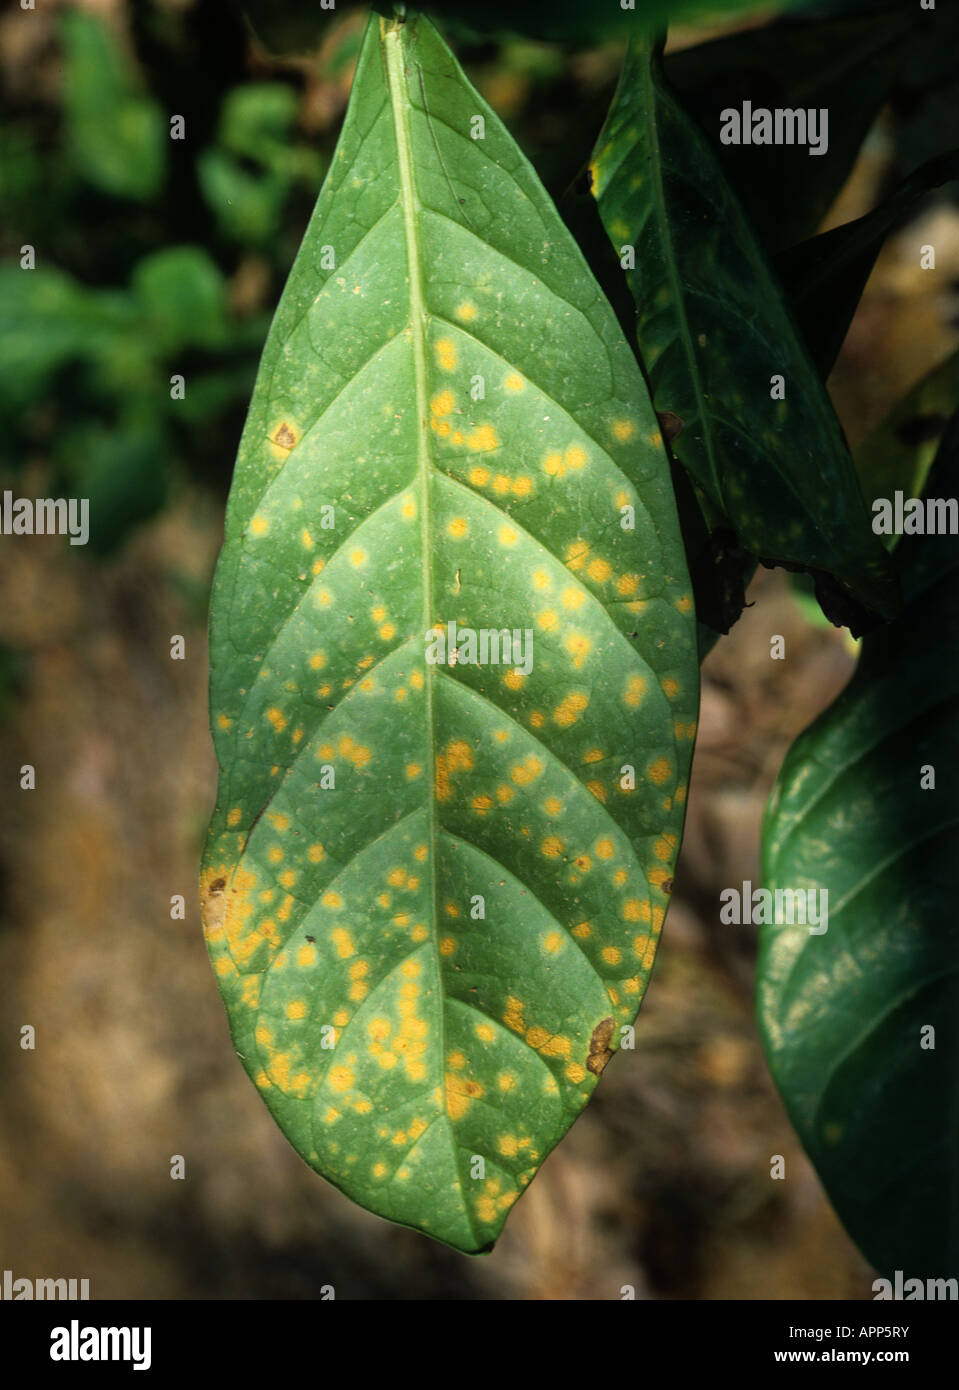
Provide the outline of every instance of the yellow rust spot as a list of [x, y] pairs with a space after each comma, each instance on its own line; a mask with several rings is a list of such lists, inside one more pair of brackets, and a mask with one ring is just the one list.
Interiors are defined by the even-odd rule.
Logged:
[[455, 405], [455, 399], [452, 391], [446, 389], [437, 394], [433, 399], [430, 406], [432, 415], [437, 419], [447, 416], [451, 413]]
[[465, 740], [455, 739], [450, 742], [445, 749], [436, 756], [436, 798], [441, 801], [448, 800], [452, 792], [451, 776], [457, 772], [469, 771], [473, 766], [472, 748]]
[[457, 364], [457, 353], [454, 343], [449, 338], [443, 338], [436, 341], [435, 346], [435, 351], [437, 362], [441, 369], [445, 371], [453, 371]]
[[227, 816], [227, 825], [232, 828], [238, 824], [242, 818], [242, 810], [238, 806], [230, 810]]
[[667, 677], [661, 682], [662, 688], [668, 698], [673, 699], [679, 694], [680, 690], [678, 682], [673, 677]]
[[455, 539], [462, 539], [468, 534], [469, 528], [467, 521], [461, 517], [456, 517], [449, 522], [447, 529], [450, 536]]
[[631, 421], [623, 419], [614, 421], [612, 425], [612, 432], [615, 438], [622, 442], [626, 442], [633, 438], [636, 432], [636, 425]]
[[623, 906], [622, 913], [623, 919], [627, 921], [640, 921], [647, 922], [651, 920], [651, 911], [649, 901], [645, 899], [630, 898], [626, 900]]
[[494, 450], [500, 447], [500, 441], [493, 425], [486, 424], [477, 427], [470, 432], [466, 439], [467, 447], [474, 452], [485, 452]]
[[671, 773], [671, 768], [667, 759], [663, 758], [659, 758], [652, 763], [648, 769], [648, 775], [650, 779], [655, 785], [660, 786], [667, 782]]
[[269, 529], [269, 523], [267, 519], [259, 515], [255, 515], [250, 522], [250, 530], [251, 534], [257, 537], [265, 535]]
[[511, 1030], [520, 1034], [524, 1034], [526, 1025], [523, 1016], [525, 1006], [524, 1002], [513, 996], [507, 996], [506, 1010], [503, 1016], [503, 1021]]
[[355, 954], [355, 946], [348, 930], [343, 927], [334, 927], [331, 933], [333, 942], [341, 959], [347, 959]]
[[554, 721], [561, 727], [566, 728], [574, 724], [587, 707], [589, 703], [589, 696], [580, 692], [572, 692], [563, 698], [554, 711], [553, 716]]
[[317, 952], [315, 946], [311, 943], [306, 943], [298, 949], [296, 956], [296, 965], [302, 968], [307, 968], [313, 966], [317, 959]]
[[513, 766], [510, 770], [510, 778], [516, 785], [523, 786], [527, 785], [543, 773], [543, 763], [536, 755], [531, 753], [519, 764]]
[[446, 1074], [445, 1099], [447, 1112], [452, 1120], [458, 1120], [464, 1117], [473, 1101], [484, 1095], [484, 1089], [480, 1083], [451, 1072]]
[[470, 301], [463, 301], [455, 310], [455, 316], [462, 322], [472, 322], [477, 317], [478, 311], [475, 305]]
[[548, 954], [558, 954], [562, 948], [564, 943], [564, 938], [562, 933], [558, 931], [553, 931], [546, 934], [542, 941], [542, 949]]
[[266, 713], [266, 717], [269, 722], [276, 732], [281, 732], [287, 727], [287, 720], [281, 711], [275, 707], [270, 707]]
[[646, 681], [642, 676], [635, 674], [629, 677], [623, 698], [626, 705], [633, 708], [639, 707], [646, 691]]

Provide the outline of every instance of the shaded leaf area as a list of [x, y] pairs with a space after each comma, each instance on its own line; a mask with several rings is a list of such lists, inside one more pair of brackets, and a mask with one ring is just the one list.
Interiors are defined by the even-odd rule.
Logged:
[[776, 269], [786, 291], [791, 310], [820, 376], [825, 380], [834, 365], [873, 266], [887, 236], [917, 211], [917, 205], [927, 193], [959, 178], [959, 150], [926, 162], [909, 176], [890, 196], [866, 215], [791, 248], [776, 260]]
[[[862, 442], [855, 452], [855, 463], [864, 495], [868, 501], [878, 498], [892, 498], [897, 489], [909, 497], [920, 496], [952, 413], [959, 398], [959, 353], [954, 353], [924, 377]], [[890, 547], [897, 543], [898, 537], [892, 535], [886, 539]]]
[[[373, 21], [366, 33], [339, 147], [268, 339], [238, 460], [212, 605], [212, 722], [222, 777], [200, 885], [208, 941], [239, 1055], [285, 1134], [310, 1164], [365, 1207], [468, 1251], [488, 1249], [536, 1168], [582, 1108], [641, 1000], [664, 917], [682, 825], [698, 697], [694, 615], [665, 454], [637, 363], [608, 305], [530, 167], [427, 20]], [[434, 639], [452, 621], [461, 629], [530, 632], [532, 662], [470, 656], [436, 665]], [[485, 139], [469, 138], [473, 116], [484, 117]]]
[[[921, 29], [923, 18], [899, 7], [850, 17], [793, 17], [667, 55], [664, 70], [687, 110], [695, 117], [714, 151], [725, 176], [741, 202], [760, 245], [770, 255], [813, 235], [844, 185], [871, 126], [891, 91], [909, 50], [905, 40]], [[812, 155], [806, 145], [721, 144], [721, 113], [727, 109], [741, 110], [747, 100], [753, 109], [828, 110], [828, 145], [824, 153]]]
[[[843, 1222], [868, 1259], [886, 1275], [899, 1268], [910, 1278], [955, 1276], [959, 1255], [956, 1064], [959, 1047], [958, 929], [953, 909], [959, 801], [954, 774], [959, 754], [959, 546], [954, 535], [904, 536], [897, 549], [907, 606], [895, 624], [866, 638], [857, 672], [841, 698], [792, 746], [769, 804], [764, 827], [764, 885], [769, 889], [828, 891], [828, 931], [814, 936], [802, 925], [766, 925], [761, 930], [757, 1008], [769, 1064], [788, 1112]], [[954, 416], [929, 479], [929, 497], [954, 495], [959, 474], [959, 418]]]
[[607, 232], [622, 258], [634, 252], [635, 268], [626, 272], [636, 304], [639, 350], [659, 417], [670, 425], [671, 448], [708, 502], [706, 521], [709, 531], [732, 529], [744, 550], [767, 562], [811, 571], [829, 617], [860, 632], [876, 616], [896, 611], [896, 577], [870, 527], [853, 467], [830, 403], [789, 317], [780, 291], [737, 202], [703, 137], [663, 83], [659, 49], [651, 40], [631, 44], [621, 82], [591, 164], [594, 191]]
[[[487, 0], [481, 7], [472, 0], [435, 0], [418, 7], [440, 20], [483, 35], [510, 34], [545, 40], [583, 44], [599, 42], [633, 32], [638, 25], [688, 22], [720, 16], [739, 17], [767, 8], [758, 0], [635, 0], [634, 8], [626, 9], [616, 0], [606, 0], [594, 6], [584, 6], [580, 0], [554, 0], [546, 6], [538, 0]], [[312, 49], [320, 42], [335, 12], [321, 0], [234, 0], [268, 50], [281, 53]], [[398, 8], [387, 0], [373, 7], [388, 17]], [[785, 0], [785, 7], [800, 8], [810, 0]], [[345, 8], [342, 0], [335, 11]]]

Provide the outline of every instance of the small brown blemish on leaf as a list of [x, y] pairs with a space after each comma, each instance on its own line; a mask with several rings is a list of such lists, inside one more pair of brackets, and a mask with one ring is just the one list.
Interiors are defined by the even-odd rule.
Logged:
[[292, 449], [297, 440], [294, 432], [287, 422], [283, 422], [277, 429], [273, 437], [273, 441], [277, 446], [288, 449]]
[[666, 894], [670, 894], [673, 888], [674, 882], [673, 878], [668, 878], [662, 882], [662, 891]]
[[608, 1045], [614, 1029], [614, 1021], [612, 1017], [607, 1017], [597, 1024], [591, 1035], [588, 1056], [585, 1063], [587, 1070], [597, 1076], [601, 1074], [613, 1054]]
[[226, 914], [226, 900], [224, 894], [227, 880], [222, 875], [213, 879], [205, 886], [201, 883], [200, 896], [201, 918], [206, 934], [217, 933], [223, 926]]
[[664, 439], [668, 443], [672, 443], [684, 429], [685, 423], [681, 417], [670, 411], [657, 412], [657, 416]]

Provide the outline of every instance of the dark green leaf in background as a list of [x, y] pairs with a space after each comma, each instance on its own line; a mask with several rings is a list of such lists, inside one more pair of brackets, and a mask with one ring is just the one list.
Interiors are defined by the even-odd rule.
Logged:
[[[880, 544], [872, 533], [851, 461], [830, 403], [787, 313], [780, 290], [705, 140], [663, 83], [659, 53], [652, 41], [632, 42], [621, 81], [591, 167], [601, 215], [616, 250], [635, 249], [635, 269], [626, 273], [636, 302], [639, 351], [664, 432], [671, 436], [671, 447], [720, 518], [726, 518], [745, 550], [767, 561], [818, 571], [840, 582], [820, 595], [839, 621], [859, 624], [862, 610], [888, 616], [896, 607], [896, 581]], [[785, 400], [772, 399], [772, 377], [785, 378]]]
[[[959, 922], [955, 910], [955, 866], [959, 844], [959, 541], [955, 535], [905, 536], [897, 546], [907, 604], [894, 624], [866, 637], [857, 673], [837, 702], [799, 738], [787, 757], [767, 809], [763, 838], [765, 888], [828, 890], [828, 931], [817, 936], [801, 925], [766, 925], [760, 935], [758, 1014], [769, 1064], [787, 1110], [843, 1223], [869, 1260], [887, 1277], [899, 1268], [907, 1278], [955, 1277], [959, 1271], [959, 1101], [956, 1088], [959, 1034]], [[929, 496], [954, 498], [959, 480], [959, 417], [954, 418], [929, 481]], [[922, 789], [924, 770], [934, 768], [935, 789]]]
[[66, 9], [61, 18], [65, 62], [63, 98], [68, 146], [75, 166], [88, 181], [107, 194], [139, 201], [148, 200], [158, 192], [164, 172], [168, 134], [165, 116], [155, 102], [140, 91], [132, 70], [101, 19], [78, 8]]
[[[284, 1132], [310, 1165], [366, 1207], [471, 1253], [491, 1247], [512, 1204], [585, 1103], [641, 1000], [665, 912], [682, 823], [698, 696], [694, 616], [665, 452], [635, 359], [587, 266], [524, 157], [427, 20], [370, 22], [336, 156], [270, 332], [238, 460], [212, 606], [212, 716], [221, 777], [201, 883], [206, 933], [238, 1053]], [[429, 633], [454, 621], [462, 628], [532, 631], [533, 666], [427, 662]]]
[[[893, 11], [871, 7], [867, 16], [829, 18], [796, 16], [666, 55], [665, 74], [686, 108], [697, 120], [746, 213], [757, 240], [768, 256], [812, 236], [842, 189], [861, 150], [864, 139], [890, 93], [908, 51], [905, 41], [913, 29], [920, 29], [924, 18], [901, 4]], [[719, 139], [721, 112], [727, 108], [740, 109], [747, 99], [755, 109], [828, 109], [828, 146], [824, 154], [811, 155], [803, 145], [723, 145]]]

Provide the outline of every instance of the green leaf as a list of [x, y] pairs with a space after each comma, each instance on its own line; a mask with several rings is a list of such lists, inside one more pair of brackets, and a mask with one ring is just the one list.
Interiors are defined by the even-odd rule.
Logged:
[[[901, 4], [896, 11], [842, 18], [791, 18], [666, 55], [665, 72], [687, 111], [699, 122], [764, 251], [769, 255], [812, 236], [840, 192], [906, 57], [911, 26], [921, 31], [927, 16], [909, 13]], [[824, 152], [811, 156], [807, 146], [720, 144], [720, 114], [726, 108], [740, 109], [747, 99], [754, 108], [828, 110], [828, 144]]]
[[65, 66], [63, 98], [68, 144], [75, 166], [88, 181], [108, 194], [140, 201], [148, 200], [158, 192], [165, 168], [166, 134], [163, 114], [153, 101], [141, 93], [110, 31], [99, 19], [76, 8], [65, 11], [61, 20], [65, 52]]
[[[760, 937], [758, 1012], [769, 1065], [793, 1123], [840, 1217], [868, 1259], [885, 1275], [901, 1269], [907, 1278], [954, 1277], [959, 1257], [956, 1055], [959, 1047], [958, 928], [954, 907], [955, 851], [959, 806], [954, 770], [959, 758], [959, 550], [955, 536], [905, 536], [897, 547], [908, 604], [895, 624], [865, 639], [859, 668], [843, 695], [790, 749], [767, 809], [763, 849], [765, 888], [828, 891], [828, 930], [818, 935], [799, 925], [764, 925]], [[930, 496], [954, 496], [959, 475], [959, 421], [955, 417], [930, 480]], [[936, 787], [922, 790], [924, 768], [935, 767]], [[935, 1028], [934, 1051], [923, 1038], [927, 1026]]]
[[215, 348], [223, 345], [227, 336], [225, 285], [220, 270], [202, 248], [182, 245], [155, 252], [139, 261], [132, 278], [132, 288], [144, 319], [144, 327], [155, 343], [157, 351], [164, 356], [188, 347]]
[[[634, 41], [591, 167], [594, 193], [608, 234], [621, 256], [634, 247], [636, 269], [626, 273], [637, 305], [639, 349], [656, 408], [675, 454], [721, 517], [726, 517], [746, 550], [766, 561], [819, 572], [820, 601], [838, 621], [860, 624], [861, 610], [885, 616], [896, 610], [895, 575], [871, 527], [833, 409], [792, 324], [777, 285], [705, 140], [663, 83], [658, 47], [649, 41]], [[772, 399], [772, 378], [783, 377], [786, 399]]]
[[[427, 20], [373, 21], [366, 34], [340, 143], [268, 339], [237, 465], [212, 607], [212, 720], [221, 777], [200, 886], [207, 937], [238, 1052], [279, 1124], [305, 1160], [363, 1206], [466, 1251], [489, 1249], [511, 1205], [582, 1107], [640, 1003], [665, 912], [681, 827], [698, 696], [695, 626], [666, 459], [637, 365], [611, 311], [530, 166]], [[533, 632], [533, 663], [435, 665], [434, 625]], [[622, 529], [623, 505], [636, 507], [635, 530]], [[485, 120], [485, 139], [470, 138], [475, 116]], [[324, 529], [323, 507], [335, 507], [335, 528]]]
[[[861, 444], [855, 453], [855, 462], [864, 495], [870, 503], [877, 497], [891, 498], [897, 489], [912, 497], [920, 496], [949, 419], [959, 404], [959, 352], [952, 355], [924, 377]], [[887, 539], [891, 546], [898, 538], [892, 536]]]
[[88, 291], [64, 272], [52, 267], [25, 271], [15, 265], [0, 266], [0, 416], [13, 417], [39, 399], [56, 370], [75, 360], [99, 361], [109, 358], [135, 323], [135, 313], [127, 297], [120, 293]]
[[959, 150], [929, 161], [910, 175], [890, 196], [866, 215], [789, 249], [778, 258], [775, 266], [785, 289], [790, 307], [820, 376], [825, 380], [835, 362], [880, 249], [890, 233], [916, 211], [916, 205], [928, 192], [959, 177]]

